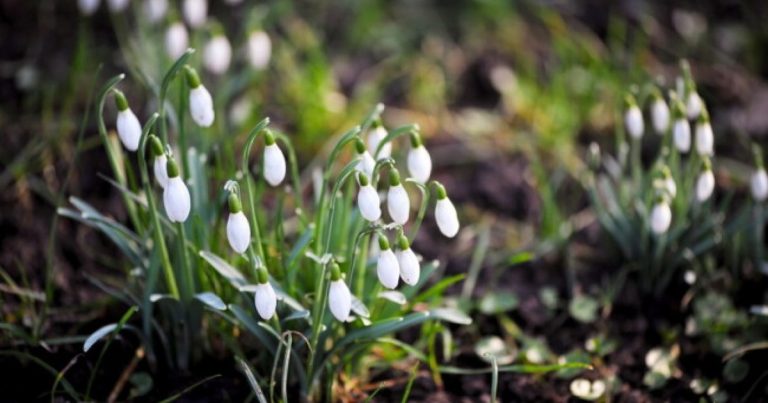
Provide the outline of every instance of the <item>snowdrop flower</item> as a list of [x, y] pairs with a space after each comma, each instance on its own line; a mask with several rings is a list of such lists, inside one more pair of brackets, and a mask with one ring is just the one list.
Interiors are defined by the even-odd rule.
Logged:
[[694, 87], [689, 91], [686, 102], [686, 110], [688, 118], [692, 120], [698, 118], [704, 108], [704, 104], [701, 98]]
[[228, 242], [234, 251], [242, 255], [247, 250], [251, 240], [251, 232], [248, 220], [242, 210], [240, 198], [236, 192], [232, 191], [229, 196], [228, 203], [229, 213], [226, 230]]
[[374, 169], [375, 169], [376, 162], [366, 148], [365, 145], [361, 139], [357, 138], [355, 143], [356, 151], [358, 155], [359, 161], [356, 168], [359, 173], [363, 173], [370, 178], [372, 178]]
[[459, 227], [459, 223], [456, 210], [454, 206], [448, 197], [445, 188], [440, 184], [436, 184], [437, 188], [437, 201], [435, 211], [435, 218], [439, 229], [442, 234], [449, 238], [453, 238], [458, 233]]
[[714, 190], [715, 184], [715, 179], [711, 167], [711, 163], [708, 157], [704, 156], [704, 169], [699, 175], [696, 182], [696, 200], [701, 203], [709, 199]]
[[345, 322], [349, 319], [351, 308], [351, 294], [349, 289], [344, 281], [341, 277], [339, 266], [334, 261], [331, 268], [331, 282], [329, 290], [329, 307], [334, 317], [341, 322]]
[[229, 40], [222, 34], [215, 34], [206, 44], [203, 51], [203, 63], [207, 70], [216, 75], [221, 75], [227, 71], [230, 65], [232, 54], [232, 49]]
[[112, 13], [117, 13], [121, 12], [125, 10], [129, 4], [129, 0], [108, 0], [107, 2], [109, 9]]
[[630, 137], [636, 140], [640, 139], [643, 135], [644, 129], [644, 123], [642, 113], [635, 100], [632, 95], [627, 95], [625, 102], [627, 107], [625, 114], [624, 121], [626, 129]]
[[189, 39], [187, 30], [183, 23], [179, 21], [176, 21], [169, 26], [165, 34], [165, 46], [167, 54], [171, 59], [175, 60], [183, 55], [187, 48]]
[[673, 126], [673, 140], [676, 148], [679, 152], [684, 154], [690, 151], [691, 141], [690, 127], [689, 123], [685, 117], [680, 117], [675, 119]]
[[384, 287], [390, 289], [395, 289], [398, 284], [398, 280], [400, 276], [400, 269], [398, 260], [391, 248], [386, 236], [382, 235], [379, 236], [379, 242], [380, 252], [377, 263], [377, 275], [379, 280]]
[[255, 306], [260, 317], [264, 320], [270, 320], [274, 315], [276, 310], [277, 298], [274, 289], [268, 281], [268, 274], [264, 268], [260, 268], [258, 271], [258, 277], [259, 283], [256, 287], [254, 299]]
[[152, 156], [154, 157], [153, 166], [153, 170], [155, 178], [158, 184], [164, 189], [168, 183], [167, 166], [167, 159], [164, 152], [162, 144], [157, 136], [153, 135], [150, 135], [149, 139]]
[[672, 219], [672, 215], [670, 207], [665, 197], [661, 196], [654, 206], [651, 212], [650, 222], [653, 233], [657, 235], [663, 234], [669, 229]]
[[705, 108], [703, 109], [696, 124], [695, 133], [695, 142], [697, 153], [701, 156], [714, 156], [714, 137], [708, 113]]
[[272, 45], [269, 36], [264, 31], [254, 30], [249, 35], [247, 43], [248, 55], [249, 62], [254, 69], [258, 70], [262, 70], [266, 68], [271, 58]]
[[373, 123], [373, 129], [369, 131], [368, 138], [368, 149], [370, 154], [374, 156], [378, 160], [385, 159], [391, 156], [391, 152], [392, 146], [390, 142], [383, 145], [377, 156], [376, 151], [382, 140], [386, 137], [388, 133], [378, 120]]
[[658, 187], [662, 189], [668, 195], [670, 199], [675, 199], [677, 190], [676, 184], [673, 177], [672, 178], [671, 172], [667, 166], [663, 166], [661, 169], [661, 182]]
[[168, 8], [168, 0], [144, 0], [145, 2], [144, 6], [147, 19], [150, 23], [155, 23], [160, 21], [164, 17], [167, 12]]
[[276, 144], [274, 136], [268, 131], [265, 134], [265, 140], [266, 146], [264, 152], [264, 177], [271, 186], [278, 186], [284, 180], [286, 172], [286, 163], [285, 158], [281, 150]]
[[362, 173], [358, 173], [358, 178], [360, 186], [357, 200], [359, 209], [363, 218], [370, 222], [375, 222], [381, 217], [380, 201], [378, 193], [375, 188], [371, 185], [367, 176]]
[[166, 212], [170, 221], [182, 223], [188, 218], [191, 206], [190, 194], [186, 185], [180, 175], [179, 168], [173, 158], [169, 158], [167, 164], [168, 181], [163, 193], [163, 201]]
[[192, 118], [200, 127], [210, 127], [213, 123], [215, 114], [213, 106], [213, 101], [211, 96], [207, 89], [201, 83], [199, 76], [195, 70], [189, 66], [185, 66], [185, 70], [187, 81], [190, 88], [189, 101], [189, 107]]
[[417, 257], [410, 247], [408, 240], [402, 232], [398, 235], [398, 247], [399, 249], [396, 253], [397, 258], [400, 269], [400, 276], [404, 283], [411, 285], [418, 283], [420, 276], [420, 264]]
[[183, 9], [182, 11], [185, 19], [191, 28], [199, 28], [205, 24], [207, 17], [208, 5], [207, 0], [185, 0], [183, 4]]
[[411, 177], [419, 183], [426, 184], [430, 177], [432, 168], [432, 163], [430, 155], [424, 146], [420, 137], [417, 133], [411, 133], [411, 148], [407, 157], [407, 166]]
[[118, 111], [116, 122], [116, 126], [119, 137], [125, 148], [131, 151], [136, 151], [139, 145], [139, 141], [142, 133], [142, 128], [138, 119], [129, 106], [127, 100], [122, 92], [118, 90], [114, 90], [115, 101]]
[[408, 194], [405, 189], [400, 180], [399, 172], [393, 168], [390, 172], [389, 178], [390, 180], [390, 186], [387, 195], [387, 205], [389, 214], [395, 223], [403, 225], [408, 221], [410, 208], [410, 200]]
[[670, 120], [670, 110], [662, 96], [656, 91], [654, 96], [654, 100], [651, 106], [651, 114], [652, 122], [655, 132], [659, 135], [663, 135], [668, 131]]
[[94, 14], [97, 10], [99, 6], [100, 0], [78, 0], [78, 5], [81, 13], [86, 16], [90, 16]]
[[753, 145], [753, 151], [756, 165], [756, 169], [752, 174], [750, 181], [751, 192], [754, 200], [758, 202], [764, 202], [768, 196], [768, 174], [767, 174], [763, 164], [762, 152], [758, 145]]

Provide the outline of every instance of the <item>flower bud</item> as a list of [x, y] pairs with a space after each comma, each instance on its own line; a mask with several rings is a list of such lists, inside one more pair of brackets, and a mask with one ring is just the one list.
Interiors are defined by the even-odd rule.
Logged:
[[240, 199], [234, 192], [229, 195], [228, 203], [229, 205], [229, 215], [226, 228], [227, 232], [227, 238], [230, 245], [235, 252], [242, 254], [247, 250], [251, 240], [251, 232], [248, 220], [242, 210]]
[[358, 207], [363, 218], [370, 222], [375, 222], [381, 217], [380, 199], [377, 191], [369, 182], [365, 174], [359, 173], [359, 177], [360, 187], [358, 195]]
[[430, 177], [432, 168], [432, 161], [429, 153], [424, 146], [419, 135], [416, 133], [411, 133], [411, 144], [412, 146], [407, 157], [407, 165], [410, 176], [419, 183], [426, 184]]
[[252, 67], [257, 70], [262, 70], [266, 68], [271, 57], [272, 44], [268, 35], [263, 31], [256, 30], [251, 32], [249, 35], [247, 44], [249, 61]]
[[188, 47], [188, 43], [189, 41], [187, 29], [182, 22], [177, 21], [171, 24], [166, 31], [165, 36], [165, 44], [166, 52], [171, 59], [175, 60], [181, 57]]
[[364, 174], [369, 178], [372, 178], [375, 167], [376, 162], [366, 148], [364, 144], [361, 139], [357, 138], [355, 143], [356, 151], [358, 155], [359, 161], [356, 167], [357, 171]]
[[380, 122], [374, 121], [373, 128], [369, 131], [368, 138], [368, 152], [378, 160], [385, 159], [391, 156], [391, 152], [392, 146], [390, 142], [383, 145], [377, 156], [376, 151], [379, 145], [388, 134], [386, 129], [382, 126]]
[[445, 189], [442, 185], [438, 184], [437, 187], [437, 201], [435, 211], [435, 218], [439, 229], [443, 235], [449, 238], [453, 238], [458, 233], [459, 227], [459, 223], [455, 207], [447, 196]]
[[763, 167], [758, 167], [753, 173], [750, 180], [750, 184], [752, 196], [755, 201], [760, 202], [765, 201], [768, 196], [768, 175]]
[[213, 101], [211, 96], [207, 89], [201, 83], [197, 72], [189, 66], [185, 66], [185, 73], [187, 81], [190, 88], [189, 101], [189, 105], [190, 113], [194, 121], [201, 127], [210, 127], [213, 123], [215, 114], [213, 106]]
[[144, 9], [147, 19], [151, 23], [156, 23], [160, 21], [166, 14], [168, 9], [168, 0], [144, 0]]
[[404, 283], [412, 286], [418, 283], [420, 276], [420, 264], [417, 257], [412, 250], [407, 239], [401, 232], [398, 237], [398, 246], [399, 250], [396, 253], [397, 258], [400, 269], [400, 276]]
[[184, 222], [188, 218], [191, 207], [190, 194], [186, 185], [180, 175], [178, 166], [174, 160], [170, 158], [167, 163], [168, 182], [164, 189], [163, 198], [165, 209], [169, 219], [173, 222]]
[[329, 291], [329, 307], [334, 317], [341, 322], [345, 322], [349, 319], [351, 308], [351, 294], [345, 282], [341, 277], [339, 268], [336, 263], [332, 263], [331, 272], [331, 281]]
[[676, 119], [673, 126], [673, 140], [676, 148], [679, 152], [684, 154], [690, 151], [691, 141], [690, 126], [688, 121], [683, 117]]
[[703, 109], [704, 104], [701, 98], [694, 88], [693, 90], [689, 92], [686, 102], [686, 111], [688, 119], [693, 120], [699, 117]]
[[85, 16], [90, 16], [94, 14], [97, 10], [99, 6], [100, 0], [78, 0], [78, 4], [81, 14]]
[[630, 137], [637, 140], [643, 136], [644, 128], [644, 123], [642, 113], [635, 100], [632, 95], [627, 95], [626, 100], [627, 107], [624, 119], [626, 129]]
[[115, 99], [118, 111], [116, 124], [118, 135], [125, 148], [131, 151], [137, 151], [142, 132], [141, 124], [136, 116], [130, 108], [124, 95], [120, 90], [114, 90]]
[[232, 49], [229, 40], [222, 34], [217, 34], [210, 39], [205, 46], [203, 52], [203, 64], [207, 70], [216, 75], [222, 75], [227, 71], [230, 65], [232, 54]]
[[714, 156], [714, 136], [708, 114], [706, 110], [703, 109], [696, 124], [695, 135], [695, 141], [697, 153], [701, 156]]
[[117, 13], [121, 12], [125, 10], [129, 4], [129, 0], [108, 0], [107, 2], [109, 9], [112, 13]]
[[657, 95], [654, 100], [651, 106], [651, 114], [652, 122], [655, 132], [659, 135], [663, 135], [668, 131], [670, 120], [670, 111], [668, 105], [660, 95]]
[[278, 186], [284, 180], [286, 172], [286, 162], [283, 154], [280, 148], [278, 147], [272, 134], [268, 132], [265, 134], [266, 144], [264, 152], [264, 177], [271, 186]]
[[260, 317], [264, 320], [269, 320], [275, 315], [277, 301], [276, 294], [273, 288], [266, 278], [266, 272], [263, 268], [259, 269], [260, 283], [256, 286], [254, 300], [255, 306]]
[[707, 168], [699, 174], [696, 183], [696, 198], [699, 203], [703, 202], [709, 199], [712, 194], [714, 190], [715, 184], [715, 178], [711, 169]]
[[207, 18], [208, 6], [207, 0], [184, 0], [182, 11], [185, 19], [191, 28], [201, 28], [205, 23]]
[[389, 214], [395, 223], [403, 225], [408, 221], [410, 209], [410, 200], [408, 194], [399, 179], [399, 173], [393, 169], [390, 173], [390, 186], [387, 195], [387, 205]]
[[659, 235], [665, 233], [669, 228], [671, 223], [672, 217], [671, 209], [666, 199], [662, 197], [654, 206], [651, 212], [650, 223], [651, 221], [651, 228], [654, 234]]
[[377, 275], [379, 280], [384, 287], [390, 289], [396, 289], [400, 275], [400, 270], [397, 258], [391, 248], [385, 236], [381, 235], [379, 239], [380, 252], [377, 263]]

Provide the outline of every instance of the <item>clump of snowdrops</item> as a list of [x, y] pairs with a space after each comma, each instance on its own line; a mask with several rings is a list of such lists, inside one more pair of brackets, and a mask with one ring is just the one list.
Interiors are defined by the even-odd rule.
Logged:
[[[750, 179], [752, 201], [734, 210], [732, 193], [717, 199], [716, 177], [713, 166], [716, 162], [715, 147], [716, 140], [706, 103], [699, 94], [687, 63], [683, 61], [681, 65], [682, 76], [677, 79], [675, 88], [667, 91], [653, 83], [627, 92], [623, 110], [623, 131], [619, 131], [616, 157], [602, 153], [596, 142], [589, 146], [588, 164], [591, 168], [584, 181], [601, 227], [615, 242], [627, 263], [627, 270], [638, 272], [644, 290], [648, 293], [663, 293], [683, 267], [697, 269], [717, 264], [715, 259], [732, 237], [746, 234], [748, 248], [762, 249], [758, 230], [763, 222], [762, 205], [768, 195], [768, 183], [759, 147], [754, 147], [755, 167]], [[734, 261], [744, 258], [744, 246], [726, 252]], [[655, 155], [647, 165], [642, 162], [641, 154], [652, 149]], [[687, 270], [684, 277], [689, 284], [696, 280], [697, 270]]]

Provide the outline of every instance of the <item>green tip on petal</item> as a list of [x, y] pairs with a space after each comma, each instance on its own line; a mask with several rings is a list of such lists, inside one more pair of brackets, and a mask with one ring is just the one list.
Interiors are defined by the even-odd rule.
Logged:
[[172, 157], [169, 157], [167, 163], [166, 167], [168, 176], [168, 178], [174, 178], [179, 176], [180, 174], [178, 165]]
[[356, 137], [355, 140], [355, 147], [357, 154], [362, 154], [366, 151], [366, 147], [364, 142], [363, 141], [360, 137]]
[[275, 138], [271, 131], [269, 130], [265, 130], [264, 137], [265, 135], [265, 144], [269, 146], [275, 144]]
[[268, 281], [268, 274], [266, 269], [262, 267], [262, 268], [257, 269], [257, 277], [259, 284], [266, 284]]
[[625, 109], [629, 109], [632, 107], [638, 106], [634, 96], [630, 93], [629, 93], [625, 95], [624, 102]]
[[697, 121], [699, 122], [697, 123], [706, 123], [710, 122], [710, 116], [708, 111], [705, 105], [702, 109]]
[[380, 119], [377, 119], [372, 122], [372, 127], [374, 128], [378, 128], [382, 126], [382, 123]]
[[705, 155], [704, 157], [703, 155], [703, 170], [706, 171], [711, 171], [712, 169], [712, 165], [711, 161], [709, 157]]
[[360, 186], [367, 186], [369, 183], [368, 177], [363, 173], [358, 173], [358, 179]]
[[337, 281], [341, 279], [341, 273], [339, 265], [335, 262], [331, 262], [331, 280], [333, 281]]
[[384, 234], [379, 234], [378, 240], [380, 249], [383, 250], [381, 251], [390, 249], [390, 244], [387, 238]]
[[242, 211], [242, 205], [239, 197], [236, 193], [232, 192], [228, 197], [228, 200], [229, 212], [233, 214], [237, 213]]
[[150, 133], [149, 138], [150, 147], [151, 155], [154, 157], [158, 157], [164, 154], [164, 150], [162, 144], [160, 140], [156, 135]]
[[398, 236], [398, 246], [400, 250], [405, 250], [409, 249], [410, 245], [410, 244], [407, 238], [402, 231], [401, 231]]
[[389, 173], [389, 178], [390, 186], [396, 186], [400, 185], [401, 181], [400, 180], [400, 176], [398, 170], [394, 168], [392, 168]]
[[411, 147], [416, 148], [417, 148], [423, 145], [422, 140], [418, 132], [414, 131], [413, 130], [410, 134]]
[[201, 85], [201, 81], [199, 76], [196, 70], [189, 65], [185, 65], [184, 70], [187, 83], [190, 88], [196, 88]]
[[124, 111], [130, 108], [127, 100], [123, 92], [117, 89], [112, 90], [114, 93], [116, 106], [119, 112], [120, 111]]
[[434, 182], [438, 201], [447, 198], [447, 193], [444, 186], [438, 182]]

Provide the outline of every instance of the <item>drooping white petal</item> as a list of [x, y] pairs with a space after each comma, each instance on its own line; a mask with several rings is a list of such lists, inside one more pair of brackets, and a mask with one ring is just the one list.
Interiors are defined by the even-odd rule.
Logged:
[[108, 0], [108, 6], [111, 12], [116, 13], [120, 12], [126, 9], [129, 4], [130, 0]]
[[389, 289], [393, 289], [397, 287], [399, 276], [400, 278], [400, 270], [398, 260], [394, 253], [391, 249], [386, 249], [381, 252], [378, 258], [377, 265], [377, 275], [379, 280], [383, 286]]
[[334, 317], [341, 322], [346, 322], [349, 318], [351, 307], [351, 294], [346, 284], [342, 279], [331, 282], [329, 292], [329, 307]]
[[182, 56], [188, 47], [189, 38], [187, 30], [183, 23], [179, 22], [174, 22], [167, 28], [165, 35], [165, 44], [166, 52], [171, 59], [175, 60]]
[[456, 209], [450, 199], [446, 197], [437, 201], [435, 211], [435, 216], [436, 222], [441, 233], [447, 237], [452, 238], [458, 233], [459, 227], [459, 223]]
[[153, 169], [155, 178], [158, 184], [164, 189], [167, 185], [169, 179], [167, 173], [167, 159], [165, 155], [161, 155], [154, 158]]
[[768, 175], [764, 168], [759, 168], [752, 174], [750, 182], [751, 191], [753, 198], [757, 201], [761, 202], [768, 198]]
[[179, 175], [169, 179], [163, 193], [163, 199], [166, 212], [171, 222], [184, 222], [188, 217], [191, 207], [190, 194], [186, 185]]
[[131, 151], [136, 151], [138, 148], [142, 130], [139, 120], [129, 107], [128, 109], [118, 112], [116, 124], [118, 135], [125, 148]]
[[254, 31], [250, 33], [247, 44], [248, 48], [248, 57], [252, 67], [257, 70], [261, 70], [267, 67], [271, 56], [272, 45], [269, 36], [263, 31]]
[[220, 75], [226, 72], [230, 65], [232, 54], [231, 44], [225, 35], [216, 35], [209, 40], [205, 46], [203, 54], [203, 64], [212, 74]]
[[664, 179], [664, 187], [667, 193], [672, 200], [676, 197], [677, 188], [676, 183], [672, 177], [669, 177]]
[[232, 249], [241, 254], [245, 252], [250, 244], [251, 236], [250, 226], [247, 218], [243, 212], [239, 210], [239, 212], [230, 214], [228, 218], [226, 230], [227, 230], [227, 238]]
[[371, 180], [374, 171], [376, 162], [368, 151], [366, 149], [359, 157], [360, 159], [356, 167], [357, 171], [363, 173]]
[[664, 233], [669, 229], [671, 222], [672, 218], [672, 214], [669, 205], [665, 202], [658, 202], [653, 208], [651, 212], [650, 223], [651, 221], [651, 228], [654, 233], [658, 235]]
[[639, 139], [642, 137], [644, 130], [644, 123], [642, 113], [640, 109], [636, 105], [630, 107], [625, 113], [625, 125], [628, 133], [631, 137], [635, 139]]
[[670, 117], [670, 111], [668, 106], [664, 100], [659, 98], [652, 103], [651, 108], [651, 113], [652, 123], [654, 127], [655, 132], [660, 135], [664, 135], [669, 127]]
[[410, 200], [408, 194], [402, 184], [395, 185], [390, 187], [387, 194], [387, 205], [389, 214], [395, 223], [403, 225], [408, 221], [410, 209]]
[[[369, 132], [367, 144], [369, 153], [373, 156], [376, 156], [376, 151], [380, 143], [388, 134], [386, 129], [382, 126], [378, 126]], [[383, 145], [376, 159], [381, 160], [391, 156], [392, 143], [391, 142]]]
[[418, 182], [424, 184], [428, 181], [431, 174], [432, 166], [432, 161], [429, 153], [423, 145], [418, 145], [420, 146], [411, 149], [408, 154], [407, 159], [407, 166], [411, 177]]
[[410, 247], [408, 249], [397, 251], [396, 254], [400, 269], [400, 276], [405, 283], [409, 285], [414, 285], [419, 281], [420, 275], [420, 264], [415, 254]]
[[697, 201], [702, 202], [706, 201], [712, 195], [715, 185], [715, 178], [713, 172], [708, 169], [701, 173], [697, 179], [696, 186], [696, 197]]
[[97, 10], [99, 6], [100, 0], [78, 0], [78, 4], [80, 11], [83, 15], [88, 16], [93, 15]]
[[712, 156], [714, 153], [714, 137], [712, 128], [710, 122], [701, 122], [696, 124], [695, 135], [695, 143], [698, 154], [704, 156]]
[[274, 143], [265, 147], [264, 154], [264, 177], [271, 186], [278, 186], [284, 179], [286, 172], [286, 162], [283, 154], [280, 148]]
[[188, 24], [193, 28], [198, 28], [204, 25], [207, 19], [208, 5], [207, 0], [184, 0], [183, 7], [183, 15]]
[[144, 9], [147, 19], [151, 23], [155, 23], [159, 21], [166, 15], [168, 8], [168, 0], [144, 0]]
[[377, 221], [381, 217], [380, 198], [375, 188], [374, 188], [370, 184], [360, 187], [358, 195], [358, 207], [364, 219], [371, 222]]
[[690, 125], [688, 121], [684, 118], [680, 118], [675, 120], [673, 127], [673, 139], [676, 149], [681, 153], [686, 153], [690, 151], [691, 143]]
[[686, 103], [686, 112], [689, 119], [692, 120], [696, 119], [701, 114], [703, 107], [703, 102], [701, 98], [697, 92], [691, 92], [688, 96]]
[[273, 288], [269, 282], [256, 285], [254, 300], [257, 311], [260, 317], [264, 320], [269, 320], [275, 315], [277, 299]]
[[212, 97], [203, 84], [190, 90], [189, 100], [190, 102], [190, 113], [194, 121], [201, 127], [209, 127], [213, 124], [215, 114], [214, 110]]

